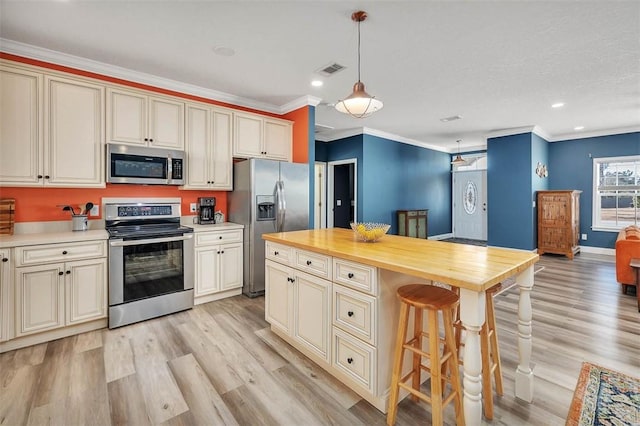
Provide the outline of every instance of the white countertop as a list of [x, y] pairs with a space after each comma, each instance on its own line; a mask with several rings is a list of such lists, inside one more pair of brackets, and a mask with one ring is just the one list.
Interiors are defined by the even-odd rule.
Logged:
[[57, 232], [45, 232], [21, 234], [9, 235], [0, 235], [0, 248], [7, 248], [43, 244], [63, 243], [93, 240], [104, 240], [108, 239], [108, 233], [103, 229], [101, 230], [73, 231]]

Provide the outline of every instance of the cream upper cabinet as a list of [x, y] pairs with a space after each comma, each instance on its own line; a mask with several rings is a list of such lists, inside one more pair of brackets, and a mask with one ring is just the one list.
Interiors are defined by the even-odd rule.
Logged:
[[291, 161], [292, 157], [292, 123], [288, 121], [275, 119], [256, 114], [241, 112], [234, 113], [234, 133], [233, 154], [235, 157], [250, 158], [265, 158], [284, 161]]
[[204, 104], [195, 104], [187, 103], [186, 108], [186, 139], [185, 143], [187, 155], [187, 183], [183, 189], [209, 189], [232, 190], [232, 157], [231, 152], [232, 114], [230, 110], [208, 106]]
[[2, 249], [0, 252], [0, 342], [10, 339], [13, 334], [13, 282], [11, 278], [12, 273], [11, 268], [11, 264], [10, 249]]
[[104, 187], [103, 149], [104, 137], [104, 87], [81, 79], [69, 79], [52, 75], [44, 75], [24, 69], [1, 66], [0, 118], [0, 184], [16, 186], [95, 187]]
[[264, 149], [267, 157], [273, 159], [285, 161], [291, 161], [292, 157], [292, 126], [291, 122], [266, 118], [264, 121]]
[[42, 117], [43, 75], [18, 68], [0, 65], [0, 184], [9, 185], [30, 185], [37, 186], [42, 184], [43, 174], [43, 121]]
[[55, 186], [90, 187], [104, 186], [104, 102], [105, 90], [103, 86], [57, 77], [45, 76], [45, 142], [44, 146], [45, 174], [44, 184]]
[[107, 88], [107, 142], [134, 145], [150, 146], [160, 148], [184, 150], [184, 103], [173, 99], [155, 96], [149, 96], [145, 93], [115, 88]]

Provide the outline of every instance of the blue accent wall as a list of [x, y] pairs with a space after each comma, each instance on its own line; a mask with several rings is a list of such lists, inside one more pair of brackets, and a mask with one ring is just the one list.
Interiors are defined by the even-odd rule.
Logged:
[[450, 155], [448, 154], [369, 135], [358, 135], [317, 146], [316, 158], [324, 157], [324, 161], [335, 161], [353, 158], [357, 158], [358, 195], [357, 200], [358, 206], [357, 221], [383, 222], [392, 224], [389, 233], [397, 233], [396, 209], [429, 209], [428, 235], [435, 235], [451, 233], [451, 186]]
[[487, 139], [487, 193], [488, 215], [488, 245], [532, 250], [536, 248], [533, 229], [534, 219], [532, 173], [531, 166], [533, 161], [532, 150], [532, 133], [519, 134]]
[[[536, 174], [536, 170], [538, 163], [540, 163], [548, 167], [548, 148], [549, 142], [534, 133], [531, 133], [531, 176], [532, 182], [531, 191], [532, 195], [531, 202], [535, 201], [538, 197], [536, 195], [537, 191], [545, 190], [549, 189], [549, 177], [541, 177]], [[530, 225], [533, 247], [537, 248], [537, 204], [533, 211], [533, 220]]]
[[574, 189], [583, 191], [580, 198], [580, 232], [587, 234], [587, 241], [581, 240], [579, 245], [608, 248], [614, 248], [617, 232], [593, 231], [591, 228], [592, 224], [593, 184], [593, 158], [640, 155], [640, 132], [629, 133], [563, 141], [549, 144], [549, 189]]

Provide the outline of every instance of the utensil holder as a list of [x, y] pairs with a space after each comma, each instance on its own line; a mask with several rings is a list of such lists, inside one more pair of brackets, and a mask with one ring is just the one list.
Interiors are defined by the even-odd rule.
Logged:
[[72, 231], [86, 231], [88, 227], [88, 222], [87, 215], [73, 215], [72, 218]]

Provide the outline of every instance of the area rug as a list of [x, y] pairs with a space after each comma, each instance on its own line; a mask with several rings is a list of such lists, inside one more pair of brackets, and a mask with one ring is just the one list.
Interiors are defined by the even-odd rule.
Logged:
[[594, 425], [621, 426], [625, 425], [634, 426], [640, 425], [640, 379], [636, 378], [599, 366], [587, 362], [583, 362], [566, 423], [566, 426], [589, 426]]

